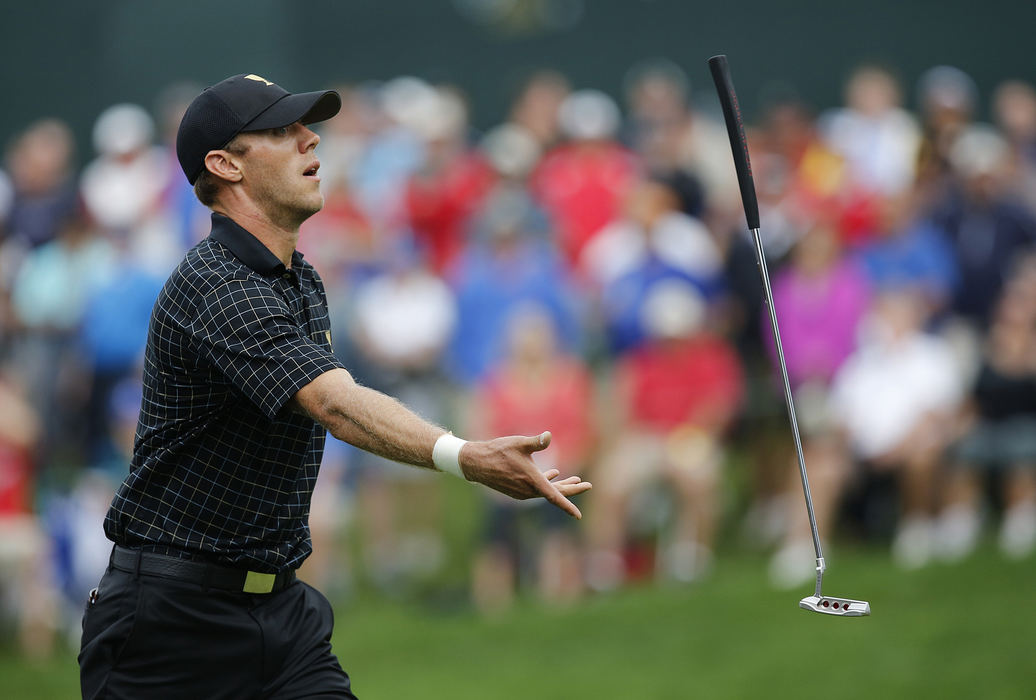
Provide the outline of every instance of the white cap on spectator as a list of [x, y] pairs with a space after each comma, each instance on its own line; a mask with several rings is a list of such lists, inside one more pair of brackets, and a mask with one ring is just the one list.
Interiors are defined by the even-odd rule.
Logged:
[[382, 107], [387, 115], [394, 121], [408, 128], [415, 128], [428, 114], [435, 99], [435, 89], [424, 80], [411, 76], [401, 76], [388, 81], [381, 87], [380, 94]]
[[952, 145], [949, 156], [951, 164], [958, 173], [966, 177], [975, 177], [993, 174], [1002, 169], [1009, 156], [1008, 145], [993, 126], [983, 124], [968, 127], [959, 135]]
[[434, 141], [453, 138], [461, 136], [466, 126], [467, 120], [467, 112], [465, 104], [457, 94], [448, 90], [434, 89], [432, 97], [424, 106], [424, 111], [419, 121], [415, 125], [416, 131], [427, 141]]
[[601, 91], [586, 89], [571, 93], [562, 103], [559, 108], [559, 124], [562, 131], [568, 138], [575, 140], [597, 140], [609, 138], [615, 135], [620, 125], [620, 111], [613, 99]]
[[154, 134], [154, 123], [151, 117], [142, 107], [132, 104], [118, 104], [108, 108], [98, 117], [93, 130], [93, 140], [95, 148], [100, 154], [116, 156], [126, 154], [150, 145]]
[[678, 338], [687, 336], [702, 328], [706, 314], [706, 305], [702, 294], [688, 282], [676, 279], [668, 279], [657, 282], [650, 290], [641, 310], [641, 318], [644, 330], [653, 338]]
[[521, 126], [511, 123], [505, 123], [490, 130], [481, 141], [481, 148], [494, 169], [506, 177], [519, 178], [528, 174], [539, 160], [541, 150], [536, 140], [528, 130]]

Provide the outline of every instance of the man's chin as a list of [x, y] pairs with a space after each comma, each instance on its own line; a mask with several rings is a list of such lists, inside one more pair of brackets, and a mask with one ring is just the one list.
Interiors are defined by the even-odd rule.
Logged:
[[300, 204], [296, 211], [300, 223], [301, 223], [320, 211], [324, 205], [324, 199], [322, 195], [318, 197]]

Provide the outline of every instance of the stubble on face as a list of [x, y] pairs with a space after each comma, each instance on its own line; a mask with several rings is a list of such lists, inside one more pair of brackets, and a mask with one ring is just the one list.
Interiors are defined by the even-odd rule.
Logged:
[[[248, 152], [247, 179], [252, 198], [271, 222], [278, 227], [290, 231], [296, 231], [303, 222], [323, 208], [324, 199], [317, 182], [303, 177], [303, 170], [314, 157], [311, 149], [304, 156], [300, 154], [293, 139], [289, 139], [291, 145], [274, 141], [253, 143]], [[273, 138], [258, 133], [256, 139], [269, 139]]]

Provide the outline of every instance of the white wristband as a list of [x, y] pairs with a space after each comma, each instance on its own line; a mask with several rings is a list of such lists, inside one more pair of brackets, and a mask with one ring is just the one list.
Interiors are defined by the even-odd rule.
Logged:
[[445, 433], [439, 437], [433, 448], [432, 458], [434, 464], [438, 470], [456, 475], [462, 479], [466, 479], [459, 463], [459, 455], [461, 448], [467, 441], [456, 437], [451, 433]]

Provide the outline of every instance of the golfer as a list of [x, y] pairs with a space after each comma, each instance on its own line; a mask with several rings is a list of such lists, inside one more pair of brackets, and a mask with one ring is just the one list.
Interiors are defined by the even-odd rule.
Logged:
[[295, 250], [301, 223], [322, 208], [316, 134], [306, 126], [335, 116], [342, 103], [334, 91], [292, 94], [258, 75], [237, 75], [198, 94], [185, 113], [177, 137], [177, 158], [200, 200], [213, 211], [211, 235], [190, 250], [164, 286], [152, 313], [146, 349], [143, 398], [129, 474], [117, 491], [103, 527], [115, 544], [109, 566], [85, 608], [80, 663], [83, 698], [353, 698], [348, 677], [331, 651], [332, 610], [325, 596], [295, 578], [295, 571], [312, 551], [307, 518], [327, 431], [342, 440], [389, 459], [450, 472], [520, 499], [541, 496], [578, 519], [580, 512], [567, 498], [591, 488], [577, 477], [556, 481], [557, 470], [539, 471], [530, 456], [550, 443], [550, 434], [467, 443], [420, 418], [392, 398], [357, 384], [332, 353], [324, 286], [313, 267]]

